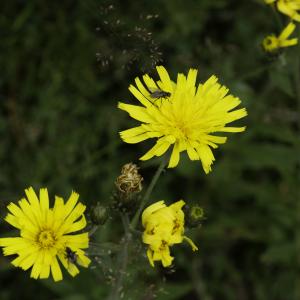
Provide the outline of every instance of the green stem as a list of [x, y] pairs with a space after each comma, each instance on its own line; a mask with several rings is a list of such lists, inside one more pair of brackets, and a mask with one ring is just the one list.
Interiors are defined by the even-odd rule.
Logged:
[[121, 214], [121, 217], [125, 233], [124, 236], [124, 242], [122, 251], [120, 253], [118, 260], [120, 268], [118, 272], [118, 277], [114, 286], [108, 298], [108, 300], [117, 300], [122, 299], [121, 295], [122, 295], [124, 276], [125, 278], [127, 268], [129, 255], [128, 256], [128, 251], [129, 245], [131, 241], [131, 234], [129, 230], [129, 222], [127, 214]]
[[247, 73], [246, 74], [239, 77], [241, 81], [249, 79], [256, 76], [261, 73], [269, 69], [272, 65], [273, 64], [270, 63], [266, 64], [255, 69]]
[[88, 235], [90, 238], [93, 234], [94, 236], [94, 234], [97, 230], [99, 227], [99, 225], [93, 225], [88, 234]]
[[196, 294], [198, 299], [207, 300], [212, 300], [212, 299], [208, 293], [202, 277], [202, 273], [201, 271], [202, 267], [201, 263], [199, 259], [194, 259], [189, 269], [189, 271], [194, 290]]
[[[300, 59], [299, 54], [296, 58], [294, 73], [294, 80], [295, 90], [298, 107], [299, 118], [298, 119], [298, 129], [300, 132]], [[299, 44], [298, 49], [300, 52], [300, 46]]]
[[142, 211], [147, 203], [154, 187], [156, 184], [159, 178], [167, 163], [167, 159], [168, 157], [169, 156], [165, 155], [162, 160], [156, 172], [153, 177], [151, 182], [146, 191], [143, 198], [142, 199], [139, 207], [135, 215], [134, 216], [130, 225], [131, 229], [134, 229], [137, 225], [139, 219], [142, 212]]
[[[299, 113], [298, 120], [298, 131], [300, 134], [300, 58], [299, 53], [296, 58], [293, 75], [293, 83], [295, 87], [295, 92], [298, 109], [298, 115]], [[295, 285], [295, 299], [299, 299], [300, 295], [299, 280], [299, 276], [296, 280]], [[300, 231], [299, 229], [297, 230], [296, 239], [296, 247], [298, 248], [298, 252], [299, 254], [300, 244]], [[300, 203], [297, 202], [297, 208], [298, 216], [300, 216]], [[298, 28], [298, 40], [300, 40], [300, 31]], [[297, 149], [300, 154], [300, 147], [298, 142], [297, 147]], [[297, 180], [299, 183], [300, 179], [300, 174], [298, 171], [298, 176]], [[300, 262], [300, 255], [298, 255], [298, 265]], [[298, 44], [298, 54], [300, 50], [300, 44]], [[300, 194], [299, 189], [297, 195], [299, 199]], [[300, 228], [298, 227], [300, 226], [297, 227], [295, 228]]]

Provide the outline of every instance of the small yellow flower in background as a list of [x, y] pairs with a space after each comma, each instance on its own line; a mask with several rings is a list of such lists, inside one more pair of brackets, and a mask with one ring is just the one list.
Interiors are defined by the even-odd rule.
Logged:
[[280, 49], [281, 48], [293, 46], [297, 44], [298, 43], [298, 39], [296, 38], [288, 39], [289, 37], [294, 31], [296, 27], [294, 23], [291, 22], [286, 26], [278, 37], [277, 38], [274, 34], [268, 36], [264, 39], [262, 43], [263, 47], [266, 52], [274, 52]]
[[277, 8], [280, 12], [288, 16], [295, 21], [300, 22], [300, 0], [264, 0], [266, 4], [271, 4], [275, 2], [276, 2]]
[[[176, 83], [171, 80], [167, 71], [163, 66], [158, 66], [157, 71], [161, 80], [156, 82], [146, 74], [143, 78], [145, 85], [141, 82], [139, 78], [135, 79], [136, 86], [130, 85], [129, 90], [139, 101], [144, 106], [139, 106], [121, 103], [117, 106], [128, 113], [131, 117], [141, 122], [141, 125], [121, 132], [121, 138], [128, 143], [138, 143], [147, 139], [156, 138], [157, 142], [147, 153], [140, 158], [142, 160], [148, 160], [155, 156], [161, 156], [173, 145], [172, 152], [168, 167], [176, 167], [180, 159], [180, 153], [185, 150], [191, 160], [201, 160], [203, 168], [206, 173], [210, 172], [214, 157], [211, 148], [217, 148], [218, 144], [222, 144], [226, 142], [227, 137], [212, 135], [218, 132], [241, 132], [245, 130], [245, 127], [226, 127], [227, 124], [246, 116], [248, 112], [243, 108], [234, 110], [241, 102], [238, 98], [228, 94], [228, 89], [218, 83], [217, 77], [213, 75], [204, 83], [196, 87], [196, 83], [197, 69], [190, 69], [187, 76], [182, 74], [178, 74]], [[152, 90], [165, 95], [158, 99], [154, 99]]]
[[147, 255], [150, 263], [154, 268], [154, 261], [161, 261], [164, 267], [167, 267], [171, 265], [174, 258], [170, 255], [170, 251], [169, 247], [175, 244], [182, 243], [185, 239], [191, 246], [193, 251], [199, 250], [189, 237], [184, 236], [184, 215], [182, 208], [186, 203], [182, 200], [181, 200], [169, 206], [165, 205], [164, 201], [159, 201], [151, 205], [145, 209], [142, 215], [142, 223], [145, 230], [143, 234], [143, 242], [149, 245], [147, 252]]
[[287, 15], [288, 16], [292, 19], [298, 22], [300, 22], [300, 13], [299, 15], [300, 9], [300, 0], [279, 0], [277, 3], [277, 7], [280, 12]]
[[[63, 278], [58, 259], [72, 276], [78, 275], [79, 271], [73, 260], [76, 259], [76, 263], [84, 267], [88, 267], [90, 260], [85, 254], [82, 249], [88, 248], [88, 233], [71, 234], [86, 227], [86, 221], [83, 213], [86, 208], [82, 203], [78, 202], [79, 195], [73, 191], [66, 204], [61, 197], [55, 197], [55, 203], [53, 208], [49, 208], [49, 199], [47, 189], [40, 189], [39, 199], [32, 187], [25, 190], [28, 201], [24, 198], [18, 202], [19, 206], [11, 202], [7, 207], [10, 212], [4, 220], [20, 231], [20, 236], [16, 237], [0, 238], [0, 245], [3, 249], [4, 255], [18, 255], [11, 263], [15, 266], [27, 270], [32, 267], [30, 276], [35, 279], [44, 279], [49, 277], [51, 271], [54, 281], [59, 281]], [[71, 260], [68, 256], [68, 252], [73, 255]]]

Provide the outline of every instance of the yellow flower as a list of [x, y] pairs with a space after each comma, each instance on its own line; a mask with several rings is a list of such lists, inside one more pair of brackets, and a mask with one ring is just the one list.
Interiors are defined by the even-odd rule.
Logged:
[[[18, 255], [11, 263], [15, 266], [27, 270], [32, 267], [30, 276], [35, 279], [44, 279], [49, 277], [51, 271], [54, 281], [62, 280], [62, 273], [57, 258], [72, 276], [76, 276], [79, 272], [74, 260], [81, 266], [88, 267], [90, 261], [82, 249], [88, 248], [88, 233], [71, 234], [82, 229], [86, 226], [86, 221], [83, 213], [86, 208], [82, 203], [78, 202], [79, 195], [73, 191], [66, 204], [61, 197], [55, 197], [55, 203], [53, 208], [49, 208], [49, 199], [47, 189], [40, 189], [39, 199], [32, 187], [25, 190], [28, 200], [24, 198], [18, 202], [19, 206], [11, 202], [7, 207], [10, 212], [4, 220], [20, 231], [20, 237], [0, 238], [0, 246], [4, 247], [3, 250], [4, 255]], [[67, 255], [72, 253], [72, 259]]]
[[279, 0], [277, 3], [277, 7], [279, 11], [288, 16], [292, 19], [298, 22], [300, 22], [300, 13], [299, 15], [300, 7], [300, 0]]
[[264, 0], [266, 4], [271, 4], [275, 2], [276, 2], [277, 8], [280, 12], [288, 16], [292, 19], [298, 22], [300, 22], [300, 0]]
[[[214, 158], [211, 148], [217, 148], [219, 144], [226, 143], [226, 137], [213, 135], [215, 132], [241, 132], [245, 130], [245, 127], [226, 127], [227, 124], [238, 119], [245, 117], [248, 114], [244, 108], [233, 110], [242, 102], [237, 98], [228, 94], [228, 89], [220, 85], [216, 76], [211, 76], [204, 84], [200, 84], [197, 89], [196, 82], [197, 70], [190, 69], [187, 76], [182, 74], [178, 74], [176, 83], [171, 80], [167, 71], [163, 66], [158, 66], [157, 71], [161, 80], [156, 82], [146, 74], [143, 77], [147, 90], [139, 78], [135, 79], [136, 86], [130, 85], [129, 90], [139, 101], [144, 106], [139, 106], [122, 103], [119, 103], [118, 107], [123, 110], [127, 111], [131, 117], [141, 122], [141, 125], [121, 132], [121, 138], [128, 143], [138, 143], [150, 138], [157, 138], [156, 144], [144, 155], [139, 159], [147, 160], [155, 156], [162, 156], [173, 144], [173, 148], [168, 168], [176, 167], [180, 159], [180, 153], [185, 150], [191, 160], [201, 160], [205, 172], [209, 174]], [[165, 93], [164, 97], [157, 99], [153, 98], [153, 93], [159, 94], [163, 92]]]
[[277, 37], [273, 34], [268, 36], [264, 39], [262, 43], [263, 47], [266, 52], [274, 52], [280, 49], [281, 48], [292, 46], [297, 44], [298, 43], [298, 39], [296, 38], [288, 39], [290, 35], [294, 32], [295, 28], [295, 24], [291, 22], [286, 26], [278, 37]]
[[145, 209], [142, 215], [142, 223], [145, 229], [143, 236], [143, 242], [149, 245], [147, 252], [147, 255], [151, 266], [154, 266], [154, 261], [162, 261], [163, 266], [166, 267], [171, 265], [174, 258], [170, 254], [169, 246], [175, 244], [182, 243], [185, 238], [191, 246], [193, 251], [199, 250], [189, 237], [184, 236], [184, 215], [182, 208], [185, 203], [182, 199], [169, 206], [165, 205], [164, 201], [159, 201], [151, 205]]

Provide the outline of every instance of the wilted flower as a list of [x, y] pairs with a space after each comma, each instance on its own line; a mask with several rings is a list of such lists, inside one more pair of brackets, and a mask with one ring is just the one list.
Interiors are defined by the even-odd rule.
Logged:
[[132, 163], [127, 163], [122, 167], [121, 174], [117, 179], [115, 183], [117, 190], [117, 200], [121, 200], [122, 204], [126, 204], [130, 202], [134, 202], [136, 200], [136, 196], [140, 193], [142, 189], [142, 185], [143, 177], [139, 174], [138, 170], [139, 170], [138, 166]]
[[169, 247], [175, 244], [182, 243], [185, 239], [191, 246], [193, 251], [198, 250], [197, 246], [193, 243], [193, 241], [184, 235], [184, 215], [182, 208], [186, 203], [182, 200], [181, 200], [169, 206], [165, 205], [164, 201], [159, 201], [151, 205], [145, 209], [142, 215], [142, 223], [145, 229], [143, 235], [143, 242], [149, 245], [147, 252], [147, 255], [151, 266], [154, 266], [154, 261], [161, 261], [164, 267], [167, 267], [171, 265], [174, 258], [170, 255], [170, 251]]
[[168, 167], [176, 167], [180, 159], [180, 153], [186, 150], [190, 160], [201, 160], [203, 168], [206, 173], [210, 172], [214, 157], [211, 148], [217, 148], [219, 144], [225, 143], [227, 138], [222, 136], [212, 135], [218, 132], [241, 132], [245, 130], [245, 127], [226, 127], [227, 124], [246, 116], [247, 112], [244, 108], [233, 110], [242, 102], [237, 98], [228, 94], [228, 89], [220, 85], [216, 76], [211, 76], [204, 84], [200, 84], [197, 89], [196, 82], [197, 70], [190, 69], [188, 75], [178, 74], [176, 83], [171, 80], [167, 71], [163, 66], [158, 66], [157, 71], [161, 80], [156, 82], [146, 74], [143, 78], [145, 85], [137, 77], [135, 81], [137, 88], [130, 84], [129, 90], [139, 101], [144, 106], [139, 106], [122, 103], [119, 103], [118, 107], [123, 110], [127, 111], [131, 117], [141, 122], [141, 125], [121, 132], [121, 138], [128, 143], [138, 143], [147, 139], [153, 138], [157, 139], [156, 144], [144, 155], [139, 159], [147, 160], [155, 156], [161, 156], [172, 146], [172, 152]]
[[[49, 277], [51, 273], [55, 282], [63, 279], [62, 274], [58, 259], [72, 276], [78, 275], [79, 271], [73, 260], [81, 266], [88, 267], [90, 260], [85, 254], [82, 249], [88, 248], [88, 233], [72, 234], [77, 231], [84, 229], [86, 225], [86, 221], [83, 213], [86, 208], [82, 203], [78, 202], [79, 195], [73, 191], [66, 204], [61, 197], [55, 197], [55, 203], [53, 208], [49, 208], [49, 199], [47, 189], [40, 189], [39, 199], [31, 186], [25, 190], [28, 201], [24, 198], [18, 202], [19, 206], [11, 202], [7, 207], [10, 212], [6, 216], [5, 220], [10, 224], [19, 230], [19, 237], [0, 238], [0, 246], [4, 247], [3, 250], [4, 255], [17, 255], [12, 264], [25, 270], [31, 269], [31, 277], [35, 279], [44, 279]], [[72, 254], [72, 260], [68, 257]]]
[[275, 2], [276, 2], [277, 9], [282, 13], [288, 16], [292, 19], [298, 22], [300, 22], [300, 0], [264, 0], [266, 4], [271, 4]]
[[262, 44], [265, 51], [273, 53], [277, 51], [281, 48], [293, 46], [297, 44], [298, 43], [298, 39], [296, 38], [288, 39], [290, 35], [294, 32], [295, 28], [295, 24], [291, 22], [284, 28], [278, 37], [273, 34], [268, 36], [264, 39]]
[[142, 184], [141, 184], [143, 180], [142, 176], [138, 173], [138, 169], [139, 169], [136, 164], [131, 163], [127, 163], [122, 167], [121, 174], [117, 179], [115, 183], [119, 191], [123, 193], [127, 193], [140, 192], [142, 189]]

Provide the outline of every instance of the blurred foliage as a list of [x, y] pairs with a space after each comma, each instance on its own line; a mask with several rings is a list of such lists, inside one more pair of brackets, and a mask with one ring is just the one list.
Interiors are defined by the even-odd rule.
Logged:
[[[217, 151], [212, 173], [206, 176], [198, 163], [182, 160], [179, 167], [164, 174], [152, 195], [153, 202], [164, 198], [169, 203], [181, 199], [204, 206], [206, 219], [202, 227], [189, 232], [201, 251], [191, 254], [189, 248], [182, 245], [173, 247], [172, 251], [176, 258], [174, 270], [152, 269], [147, 261], [144, 248], [138, 239], [133, 240], [129, 253], [129, 268], [126, 274], [123, 299], [168, 300], [183, 299], [300, 300], [300, 256], [299, 137], [300, 91], [299, 46], [288, 49], [278, 57], [269, 58], [261, 51], [260, 42], [266, 34], [280, 31], [287, 20], [259, 1], [214, 0], [154, 1], [58, 1], [16, 0], [3, 2], [0, 17], [1, 42], [0, 115], [0, 184], [1, 216], [5, 216], [7, 203], [22, 198], [24, 188], [31, 185], [37, 188], [47, 186], [51, 195], [58, 194], [67, 197], [72, 189], [79, 192], [82, 200], [90, 207], [98, 201], [105, 204], [110, 202], [115, 179], [124, 163], [137, 160], [149, 147], [151, 142], [134, 145], [121, 144], [118, 131], [128, 128], [134, 123], [116, 108], [119, 100], [135, 103], [127, 88], [135, 77], [146, 72], [153, 74], [154, 66], [161, 63], [175, 76], [179, 72], [185, 72], [191, 67], [199, 68], [199, 80], [204, 80], [215, 73], [232, 93], [240, 97], [250, 114], [242, 123], [247, 122], [247, 132], [233, 136]], [[114, 285], [119, 263], [115, 254], [105, 250], [105, 242], [117, 243], [123, 232], [119, 217], [115, 215], [95, 233], [94, 241], [99, 243], [91, 270], [84, 270], [74, 279], [66, 275], [62, 283], [55, 284], [50, 280], [34, 281], [21, 270], [11, 267], [8, 258], [0, 257], [0, 300], [27, 299], [45, 299], [80, 300], [105, 299]], [[149, 183], [159, 162], [154, 160], [140, 164], [145, 184]], [[10, 227], [2, 222], [1, 228], [2, 236], [7, 235]]]

